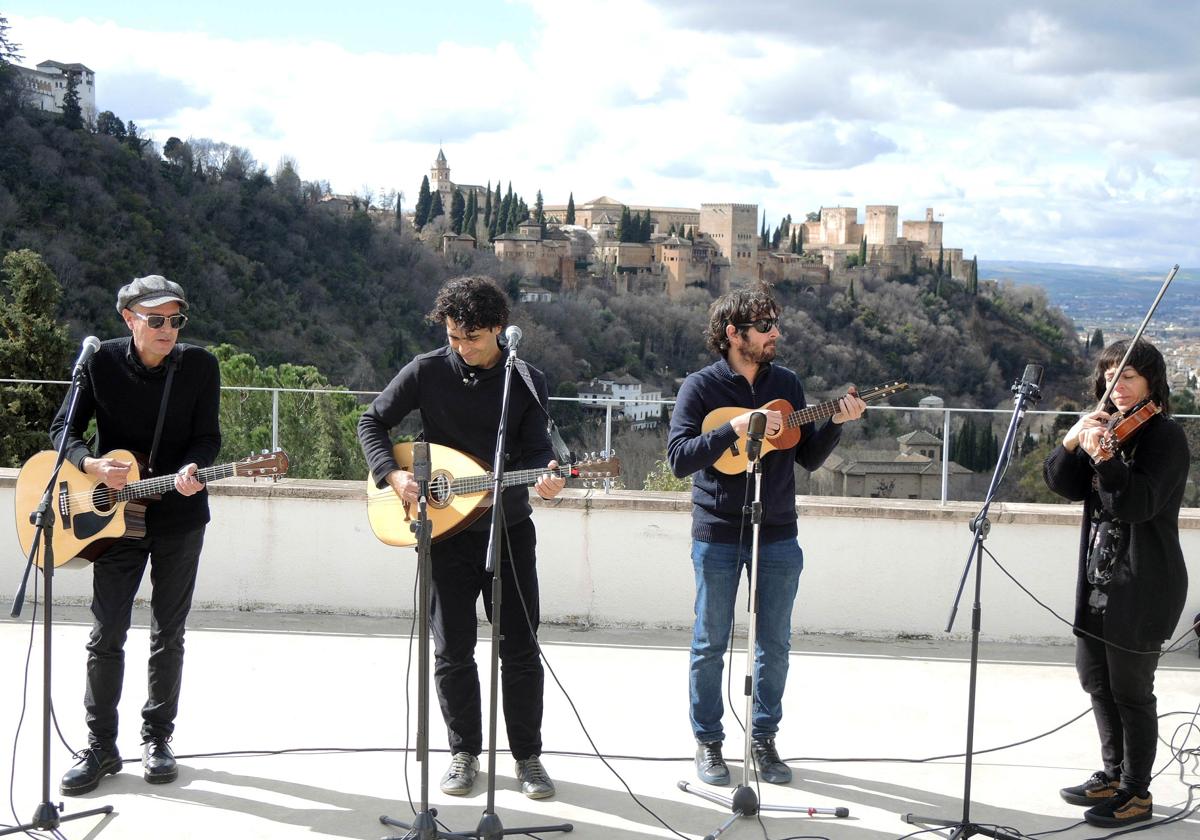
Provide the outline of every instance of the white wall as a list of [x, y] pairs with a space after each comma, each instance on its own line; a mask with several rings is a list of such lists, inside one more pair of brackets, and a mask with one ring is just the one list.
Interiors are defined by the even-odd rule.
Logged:
[[[366, 519], [363, 486], [358, 482], [289, 481], [273, 486], [232, 482], [212, 487], [213, 524], [208, 529], [196, 599], [200, 607], [375, 614], [409, 613], [413, 600], [415, 551], [384, 546], [373, 537]], [[797, 630], [884, 636], [942, 633], [972, 543], [967, 524], [975, 506], [917, 501], [800, 498], [800, 533], [807, 560], [793, 621]], [[694, 591], [689, 552], [690, 506], [683, 494], [597, 493], [570, 490], [560, 502], [541, 506], [535, 513], [539, 536], [539, 563], [544, 621], [641, 626], [690, 626]], [[1067, 619], [1071, 619], [1079, 516], [1078, 507], [1039, 505], [994, 507], [987, 548], [1026, 586]], [[1069, 630], [1034, 603], [988, 560], [983, 569], [982, 630], [985, 637], [1012, 640], [1068, 639]], [[23, 563], [10, 514], [0, 516], [0, 591], [8, 602], [16, 588]], [[86, 603], [91, 589], [89, 570], [62, 568], [54, 578], [57, 603]], [[1181, 536], [1193, 581], [1200, 581], [1200, 510], [1187, 510], [1181, 520]], [[955, 627], [957, 636], [969, 633], [973, 580], [968, 583]], [[0, 511], [12, 511], [14, 502], [12, 471], [0, 471]], [[1193, 583], [1183, 626], [1200, 610], [1200, 583]]]

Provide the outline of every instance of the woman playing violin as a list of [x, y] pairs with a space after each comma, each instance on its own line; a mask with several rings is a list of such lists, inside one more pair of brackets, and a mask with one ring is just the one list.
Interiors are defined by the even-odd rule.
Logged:
[[[1048, 488], [1067, 499], [1084, 502], [1078, 565], [1075, 623], [1077, 672], [1084, 691], [1090, 695], [1099, 735], [1103, 767], [1082, 784], [1059, 791], [1066, 802], [1089, 807], [1084, 816], [1090, 824], [1112, 828], [1152, 818], [1152, 799], [1149, 791], [1158, 733], [1154, 677], [1162, 643], [1173, 634], [1185, 603], [1187, 575], [1178, 535], [1178, 517], [1187, 479], [1189, 455], [1184, 430], [1169, 417], [1169, 390], [1163, 356], [1151, 343], [1138, 340], [1123, 370], [1117, 371], [1129, 345], [1122, 341], [1106, 347], [1096, 363], [1094, 388], [1098, 401], [1117, 377], [1107, 402], [1075, 423], [1045, 461], [1043, 472]], [[1122, 419], [1137, 410], [1142, 424]]]

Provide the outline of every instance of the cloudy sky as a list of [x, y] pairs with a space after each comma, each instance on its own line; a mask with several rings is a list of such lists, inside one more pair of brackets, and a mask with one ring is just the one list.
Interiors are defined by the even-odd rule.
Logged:
[[928, 206], [946, 223], [946, 242], [985, 259], [1032, 260], [1159, 269], [1200, 264], [1200, 0], [1007, 0], [804, 2], [800, 0], [485, 0], [300, 3], [208, 1], [200, 4], [0, 0], [27, 67], [45, 59], [82, 62], [97, 72], [98, 107], [135, 121], [153, 139], [207, 137], [246, 147], [271, 171], [284, 155], [296, 160], [302, 178], [328, 180], [336, 192], [403, 190], [410, 205], [441, 144], [457, 182], [509, 181], [531, 202], [540, 187], [548, 204], [608, 195], [628, 203], [697, 207], [701, 201], [760, 204], [771, 224], [831, 205], [899, 204], [901, 218], [922, 218]]

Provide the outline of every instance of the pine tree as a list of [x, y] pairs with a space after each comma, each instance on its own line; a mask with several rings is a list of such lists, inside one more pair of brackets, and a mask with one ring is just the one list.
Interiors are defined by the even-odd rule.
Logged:
[[456, 234], [462, 234], [466, 205], [461, 190], [456, 188], [451, 199], [450, 220], [450, 229]]
[[414, 221], [415, 228], [419, 231], [427, 224], [430, 218], [430, 212], [432, 205], [432, 197], [430, 191], [430, 186], [428, 176], [424, 176], [419, 189], [418, 198], [415, 206]]
[[67, 71], [67, 85], [63, 100], [61, 119], [67, 129], [76, 130], [83, 128], [83, 121], [81, 108], [79, 102], [78, 88], [79, 74], [73, 71]]
[[542, 192], [539, 188], [537, 191], [533, 218], [539, 225], [544, 224], [545, 219], [544, 214], [544, 204]]
[[[71, 347], [66, 329], [59, 324], [58, 311], [61, 288], [53, 272], [38, 254], [30, 250], [9, 252], [0, 264], [0, 367], [5, 377], [30, 380], [63, 378], [68, 369]], [[0, 384], [0, 466], [17, 467], [47, 444], [46, 432], [58, 408], [61, 390], [33, 384]]]
[[575, 224], [575, 206], [573, 198], [573, 192], [570, 192], [568, 200], [565, 223], [571, 225]]
[[432, 198], [429, 216], [429, 221], [431, 222], [438, 217], [444, 215], [444, 209], [440, 191], [432, 192]]

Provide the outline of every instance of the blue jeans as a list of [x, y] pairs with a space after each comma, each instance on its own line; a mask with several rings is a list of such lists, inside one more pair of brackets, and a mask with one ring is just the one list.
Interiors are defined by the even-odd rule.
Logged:
[[[692, 555], [697, 591], [689, 676], [691, 725], [697, 742], [723, 741], [723, 657], [727, 651], [742, 569], [749, 569], [750, 546], [693, 541]], [[759, 545], [758, 605], [754, 673], [754, 702], [751, 729], [753, 738], [771, 738], [777, 733], [782, 714], [782, 703], [788, 668], [792, 609], [803, 564], [803, 552], [795, 538]]]

